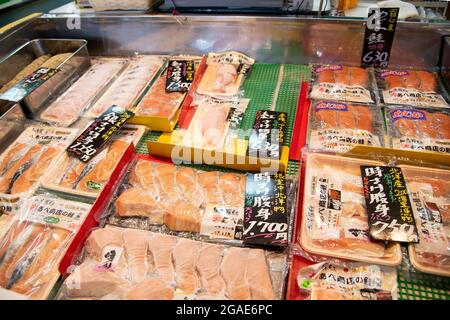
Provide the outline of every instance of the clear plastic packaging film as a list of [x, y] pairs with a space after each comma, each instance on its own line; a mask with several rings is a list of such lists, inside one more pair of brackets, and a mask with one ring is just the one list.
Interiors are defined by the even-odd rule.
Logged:
[[0, 239], [0, 287], [22, 294], [32, 299], [46, 299], [59, 276], [58, 265], [66, 250], [91, 208], [90, 204], [72, 201], [47, 194], [40, 194], [28, 198], [21, 207], [19, 212], [13, 217], [9, 218], [6, 222], [4, 233]]
[[315, 99], [335, 100], [362, 103], [377, 103], [376, 83], [373, 68], [364, 68], [339, 65], [333, 65], [313, 64], [311, 66], [312, 72], [310, 98]]
[[365, 204], [360, 168], [361, 165], [382, 165], [379, 162], [321, 154], [306, 154], [306, 169], [301, 229], [299, 233], [299, 240], [303, 248], [308, 252], [316, 254], [363, 262], [394, 266], [401, 264], [401, 252], [399, 244], [392, 242], [386, 245], [383, 241], [374, 241], [369, 238], [368, 216]]
[[147, 231], [106, 226], [105, 228], [93, 230], [86, 241], [81, 264], [73, 268], [73, 272], [66, 278], [58, 295], [58, 299], [116, 299], [139, 300], [206, 299], [225, 299], [254, 300], [278, 299], [282, 297], [283, 283], [286, 271], [286, 256], [279, 253], [272, 253], [259, 249], [240, 248], [202, 242]]
[[310, 113], [308, 131], [308, 147], [312, 150], [318, 150], [334, 152], [345, 152], [358, 145], [381, 146], [383, 141], [383, 126], [380, 111], [377, 106], [326, 100], [312, 100], [310, 108]]
[[445, 98], [443, 91], [440, 86], [436, 72], [426, 70], [400, 69], [390, 70], [377, 70], [376, 75], [381, 98], [383, 103], [388, 104], [395, 104], [408, 105], [420, 107], [450, 107]]
[[389, 142], [391, 147], [399, 149], [405, 149], [423, 151], [429, 151], [445, 153], [450, 153], [450, 112], [444, 109], [439, 110], [427, 108], [416, 108], [404, 106], [390, 106], [385, 108], [385, 113]]

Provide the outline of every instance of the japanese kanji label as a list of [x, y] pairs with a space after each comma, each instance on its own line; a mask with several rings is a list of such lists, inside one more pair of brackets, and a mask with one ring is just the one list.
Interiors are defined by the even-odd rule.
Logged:
[[58, 72], [58, 70], [49, 68], [40, 68], [34, 72], [26, 77], [4, 93], [0, 95], [0, 100], [6, 100], [14, 102], [19, 102], [32, 92], [41, 86], [45, 82], [53, 76]]
[[246, 194], [244, 220], [244, 227], [243, 240], [245, 244], [251, 244], [283, 247], [288, 245], [288, 218], [286, 206], [286, 192], [285, 177], [284, 173], [270, 174], [266, 172], [264, 173], [247, 174], [246, 183]]
[[89, 162], [98, 152], [101, 148], [120, 127], [124, 125], [126, 121], [132, 117], [134, 113], [121, 107], [116, 106], [114, 105], [104, 112], [100, 117], [96, 118], [88, 128], [67, 148], [69, 154], [78, 158], [85, 163]]
[[369, 233], [372, 238], [378, 240], [382, 240], [404, 242], [418, 242], [418, 236], [411, 204], [403, 175], [401, 169], [397, 167], [373, 166], [361, 166], [361, 172], [364, 194], [369, 220]]
[[338, 152], [346, 152], [352, 149], [355, 145], [359, 145], [380, 146], [379, 138], [368, 131], [364, 130], [346, 129], [325, 129], [321, 130], [312, 130], [310, 136], [310, 148]]
[[193, 60], [170, 60], [167, 71], [166, 86], [166, 92], [187, 92], [194, 79], [194, 75], [195, 69]]
[[107, 244], [102, 251], [102, 259], [100, 265], [96, 266], [95, 270], [93, 271], [99, 272], [103, 272], [114, 271], [114, 270], [118, 263], [121, 257], [123, 252], [123, 248], [115, 246], [108, 245]]
[[442, 95], [434, 92], [421, 92], [416, 89], [408, 88], [403, 88], [399, 87], [381, 91], [383, 99], [386, 104], [397, 104], [410, 105], [420, 107], [449, 107]]
[[242, 240], [243, 224], [244, 212], [243, 207], [217, 206], [212, 205], [207, 205], [203, 216], [202, 217], [200, 234], [212, 238], [221, 239]]
[[365, 30], [364, 43], [361, 61], [362, 65], [366, 66], [383, 67], [387, 67], [389, 61], [391, 49], [396, 27], [399, 10], [399, 8], [369, 8], [369, 12]]
[[247, 151], [247, 155], [250, 156], [262, 158], [276, 159], [280, 159], [282, 145], [284, 140], [285, 130], [287, 119], [287, 114], [283, 112], [262, 110], [256, 112], [256, 117], [252, 132], [249, 139], [249, 143]]

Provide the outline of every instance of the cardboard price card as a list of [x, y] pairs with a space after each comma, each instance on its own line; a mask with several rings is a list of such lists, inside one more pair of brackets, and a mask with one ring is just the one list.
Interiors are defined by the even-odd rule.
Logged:
[[187, 92], [194, 79], [195, 66], [193, 60], [170, 60], [167, 71], [166, 86], [166, 92]]
[[113, 105], [99, 117], [95, 119], [92, 123], [67, 149], [68, 153], [86, 163], [90, 161], [99, 151], [106, 142], [110, 139], [113, 134], [119, 130], [126, 122], [129, 119], [134, 115], [134, 113], [121, 107]]
[[369, 216], [369, 232], [371, 237], [376, 240], [394, 241], [403, 242], [418, 242], [418, 236], [412, 208], [405, 182], [401, 169], [397, 167], [375, 166], [361, 166], [361, 174], [367, 211]]
[[288, 220], [286, 204], [286, 190], [285, 177], [284, 173], [270, 174], [266, 172], [264, 173], [247, 174], [246, 183], [246, 194], [244, 218], [244, 227], [243, 240], [244, 244], [248, 244], [274, 246], [282, 247], [287, 246], [288, 240]]

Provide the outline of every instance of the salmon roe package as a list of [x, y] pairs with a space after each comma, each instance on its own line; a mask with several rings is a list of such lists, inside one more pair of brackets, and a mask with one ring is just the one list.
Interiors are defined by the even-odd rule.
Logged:
[[443, 92], [438, 82], [436, 73], [425, 70], [415, 70], [411, 69], [395, 70], [383, 70], [377, 70], [376, 75], [382, 101], [386, 104], [396, 104], [409, 105], [421, 107], [450, 107], [444, 97]]
[[321, 150], [335, 152], [346, 152], [356, 145], [381, 146], [383, 134], [383, 128], [380, 119], [381, 116], [379, 111], [375, 106], [360, 104], [335, 101], [321, 100], [311, 102], [308, 132], [308, 145], [311, 150]]
[[65, 280], [58, 295], [58, 299], [93, 299], [154, 300], [193, 299], [270, 300], [282, 298], [283, 282], [286, 271], [286, 257], [278, 253], [272, 253], [259, 249], [240, 248], [202, 242], [147, 231], [108, 226], [93, 231], [85, 242], [84, 253], [81, 258], [82, 262]]
[[360, 165], [381, 165], [380, 163], [373, 161], [321, 154], [307, 153], [306, 158], [306, 169], [302, 221], [299, 237], [300, 243], [304, 250], [310, 253], [351, 260], [391, 266], [400, 265], [402, 256], [399, 243], [386, 244], [380, 241], [374, 241], [369, 238], [368, 213], [366, 207], [360, 169]]
[[414, 216], [418, 230], [419, 236], [419, 243], [409, 245], [409, 252], [412, 265], [420, 271], [445, 276], [450, 276], [450, 172], [446, 170], [406, 166], [402, 166], [402, 171], [405, 178], [409, 196], [412, 204]]
[[310, 98], [315, 99], [335, 100], [344, 101], [364, 103], [373, 103], [377, 102], [376, 97], [376, 86], [373, 69], [369, 68], [365, 69], [364, 68], [339, 65], [326, 65], [316, 64], [311, 66], [312, 72]]
[[390, 106], [385, 108], [385, 113], [388, 135], [391, 147], [399, 149], [422, 150], [446, 153], [450, 153], [450, 112], [445, 110], [441, 110], [395, 106]]
[[299, 270], [297, 276], [297, 284], [300, 290], [300, 298], [310, 300], [398, 300], [397, 272], [395, 268], [391, 267], [353, 262], [346, 262], [342, 261], [336, 262], [326, 261], [304, 267]]

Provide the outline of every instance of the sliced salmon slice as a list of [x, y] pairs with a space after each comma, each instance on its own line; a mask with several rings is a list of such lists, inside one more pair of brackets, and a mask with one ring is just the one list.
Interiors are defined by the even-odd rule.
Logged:
[[423, 92], [436, 92], [437, 84], [435, 75], [431, 72], [425, 71], [416, 71], [416, 73], [420, 83], [420, 90]]
[[200, 242], [195, 241], [186, 239], [180, 239], [174, 247], [172, 255], [175, 267], [175, 269], [177, 288], [180, 289], [185, 295], [194, 294], [200, 287], [200, 281], [197, 275], [196, 270], [197, 259], [198, 259], [200, 248]]
[[211, 171], [209, 172], [203, 172], [198, 174], [198, 184], [201, 190], [204, 197], [206, 203], [211, 204], [222, 204], [222, 198], [218, 187], [219, 183], [218, 171]]
[[368, 83], [369, 79], [368, 73], [365, 69], [357, 67], [348, 67], [348, 69], [350, 73], [350, 78], [349, 85], [353, 86], [357, 86], [366, 87]]
[[166, 213], [164, 215], [164, 224], [170, 229], [174, 231], [200, 232], [200, 226], [201, 222], [200, 209], [196, 206], [187, 202], [183, 201], [178, 201], [169, 206]]
[[325, 129], [334, 128], [338, 127], [338, 122], [337, 113], [336, 111], [328, 110], [319, 110], [315, 112], [315, 119], [318, 123], [320, 128]]
[[131, 188], [126, 190], [119, 196], [115, 202], [115, 209], [116, 215], [123, 217], [147, 217], [151, 223], [158, 224], [163, 224], [163, 216], [165, 211], [162, 207], [159, 201], [150, 193], [145, 190], [138, 188]]
[[139, 187], [144, 189], [150, 192], [157, 193], [157, 188], [155, 180], [153, 173], [156, 167], [154, 163], [150, 161], [139, 160], [131, 171], [129, 180], [131, 184], [135, 187]]
[[248, 251], [250, 249], [244, 248], [240, 248], [232, 247], [228, 248], [223, 258], [223, 261], [221, 267], [221, 274], [226, 283], [226, 287], [227, 295], [230, 299], [237, 300], [251, 300], [251, 291], [250, 286], [247, 281], [246, 274], [246, 270]]
[[124, 295], [124, 300], [172, 300], [174, 296], [174, 288], [169, 286], [159, 279], [155, 278], [150, 278], [143, 281], [129, 288]]
[[148, 268], [147, 262], [148, 238], [148, 231], [129, 229], [125, 229], [123, 232], [123, 238], [125, 246], [127, 263], [129, 274], [128, 272], [129, 279], [133, 284], [140, 283], [145, 280], [147, 274]]
[[224, 292], [225, 288], [225, 283], [220, 273], [220, 266], [222, 261], [223, 247], [218, 245], [204, 243], [201, 248], [197, 262], [196, 267], [200, 276], [202, 287], [206, 292], [208, 294], [216, 295]]
[[333, 83], [335, 82], [334, 77], [334, 72], [331, 70], [326, 70], [318, 73], [317, 74], [317, 81], [320, 83]]
[[343, 85], [349, 85], [350, 83], [350, 77], [349, 70], [346, 66], [345, 68], [343, 65], [341, 70], [336, 70], [334, 71], [335, 83]]
[[417, 75], [416, 71], [410, 70], [407, 75], [403, 76], [404, 86], [405, 88], [410, 89], [416, 89], [416, 90], [420, 89], [420, 85], [418, 76]]
[[173, 283], [175, 280], [175, 271], [172, 258], [172, 253], [173, 249], [176, 244], [176, 237], [168, 235], [158, 234], [154, 234], [148, 241], [149, 249], [152, 255], [155, 271], [159, 278], [166, 283]]
[[0, 162], [0, 175], [4, 173], [12, 164], [13, 163], [18, 160], [18, 155], [21, 156], [24, 152], [26, 149], [28, 145], [26, 144], [20, 143], [16, 143], [3, 157]]
[[253, 300], [274, 300], [275, 296], [265, 256], [264, 251], [260, 249], [253, 249], [249, 251], [246, 266], [246, 280], [250, 287], [251, 295]]

